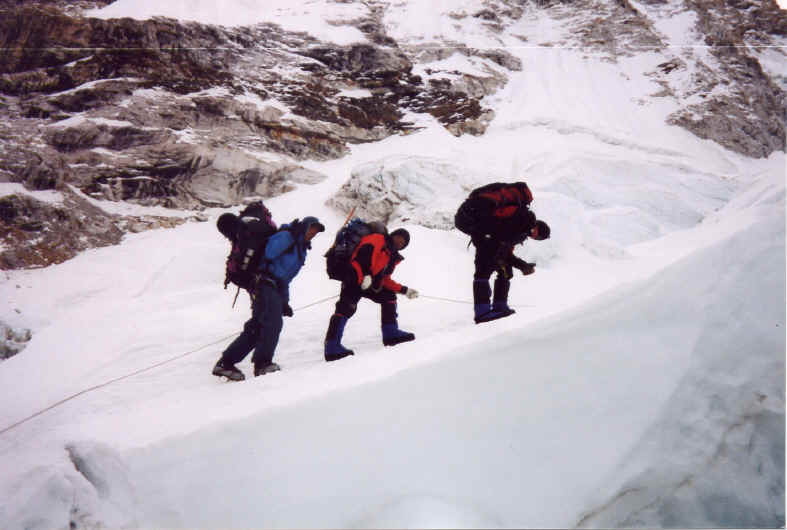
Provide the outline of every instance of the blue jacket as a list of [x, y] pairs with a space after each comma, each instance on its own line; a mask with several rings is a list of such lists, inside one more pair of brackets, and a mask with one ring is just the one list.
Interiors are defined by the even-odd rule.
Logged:
[[315, 217], [307, 217], [301, 222], [282, 226], [279, 232], [270, 237], [265, 249], [265, 258], [261, 264], [267, 276], [276, 281], [277, 287], [285, 302], [289, 302], [289, 284], [299, 272], [305, 262], [307, 251], [311, 248], [311, 244], [305, 240], [305, 235], [310, 225], [319, 222]]

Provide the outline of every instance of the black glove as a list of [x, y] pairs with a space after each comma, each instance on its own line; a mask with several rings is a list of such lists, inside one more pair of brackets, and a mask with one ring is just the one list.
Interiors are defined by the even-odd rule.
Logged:
[[520, 258], [514, 257], [511, 261], [511, 265], [521, 271], [523, 275], [527, 275], [531, 274], [535, 272], [535, 264], [526, 262]]
[[287, 317], [292, 317], [294, 313], [289, 303], [285, 303], [283, 307], [282, 314]]

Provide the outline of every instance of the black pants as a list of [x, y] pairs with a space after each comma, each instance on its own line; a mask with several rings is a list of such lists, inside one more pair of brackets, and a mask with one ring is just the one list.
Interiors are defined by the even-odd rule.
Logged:
[[507, 302], [513, 268], [508, 262], [501, 266], [499, 262], [501, 247], [500, 242], [493, 239], [474, 238], [473, 243], [476, 249], [475, 258], [475, 268], [473, 289], [474, 295], [474, 303], [479, 304], [489, 304], [492, 291], [488, 282], [493, 273], [497, 273], [494, 284], [494, 302]]
[[397, 323], [397, 308], [396, 293], [384, 288], [377, 292], [370, 290], [362, 291], [359, 285], [354, 282], [344, 281], [342, 285], [339, 298], [335, 306], [335, 313], [349, 318], [353, 316], [357, 309], [357, 305], [361, 298], [366, 298], [381, 305], [381, 324]]

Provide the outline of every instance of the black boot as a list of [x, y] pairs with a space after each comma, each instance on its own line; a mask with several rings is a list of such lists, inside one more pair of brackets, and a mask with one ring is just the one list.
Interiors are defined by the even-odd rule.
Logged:
[[272, 362], [263, 366], [261, 363], [254, 363], [254, 376], [257, 377], [266, 374], [278, 371], [282, 368], [275, 362]]
[[213, 368], [212, 373], [213, 375], [221, 377], [226, 377], [233, 381], [243, 381], [245, 378], [244, 374], [238, 369], [234, 365], [226, 363], [221, 358]]

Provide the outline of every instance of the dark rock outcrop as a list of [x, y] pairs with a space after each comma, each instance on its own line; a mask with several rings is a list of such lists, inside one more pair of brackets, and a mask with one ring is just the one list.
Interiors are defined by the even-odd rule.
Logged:
[[[348, 22], [363, 32], [369, 42], [343, 46], [323, 43], [307, 34], [287, 32], [273, 23], [231, 28], [158, 18], [148, 20], [87, 18], [81, 14], [88, 8], [106, 5], [112, 0], [0, 0], [0, 182], [22, 183], [27, 190], [55, 190], [65, 197], [63, 204], [37, 203], [26, 194], [3, 197], [6, 212], [0, 268], [17, 268], [58, 262], [85, 248], [118, 242], [123, 232], [157, 223], [120, 221], [83, 197], [185, 209], [233, 205], [252, 195], [268, 197], [324, 177], [303, 167], [306, 160], [328, 160], [346, 155], [352, 144], [378, 141], [392, 135], [412, 133], [415, 126], [404, 117], [409, 113], [428, 113], [454, 135], [483, 135], [495, 114], [483, 101], [507, 84], [510, 73], [524, 69], [521, 61], [504, 48], [476, 49], [459, 42], [398, 43], [387, 33], [384, 18], [391, 5], [378, 1], [365, 2], [367, 16]], [[684, 8], [696, 13], [697, 25], [720, 68], [684, 50], [649, 74], [663, 89], [652, 97], [671, 97], [680, 105], [668, 121], [747, 156], [761, 157], [784, 148], [785, 80], [766, 72], [750, 50], [787, 35], [787, 19], [772, 0], [686, 0]], [[645, 50], [665, 51], [667, 43], [652, 21], [664, 4], [659, 0], [631, 3], [626, 0], [540, 0], [530, 5], [514, 0], [487, 0], [479, 11], [455, 10], [445, 16], [456, 22], [470, 21], [499, 36], [537, 10], [569, 28], [564, 42], [535, 43], [540, 46], [577, 46], [612, 63]], [[451, 69], [453, 55], [473, 64], [472, 73]], [[694, 72], [691, 83], [674, 80], [689, 68]]]

